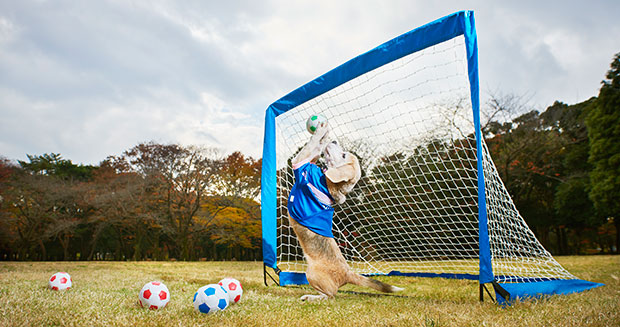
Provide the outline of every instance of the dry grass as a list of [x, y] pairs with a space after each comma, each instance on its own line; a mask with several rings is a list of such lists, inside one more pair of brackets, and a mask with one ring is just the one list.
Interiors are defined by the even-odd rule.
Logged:
[[[592, 256], [588, 257], [558, 257], [558, 261], [574, 274], [584, 279], [605, 283], [604, 287], [577, 294], [551, 297], [536, 301], [524, 301], [507, 308], [500, 307], [488, 301], [480, 304], [477, 297], [478, 288], [476, 282], [438, 279], [394, 277], [380, 279], [405, 288], [404, 297], [382, 296], [354, 293], [342, 293], [333, 301], [303, 304], [298, 301], [299, 296], [312, 292], [308, 287], [264, 287], [261, 263], [235, 262], [98, 262], [0, 263], [0, 326], [262, 326], [537, 326], [620, 326], [620, 256]], [[195, 312], [192, 305], [193, 294], [201, 286], [218, 281], [225, 276], [235, 277], [243, 283], [245, 291], [242, 302], [214, 315], [206, 315]], [[163, 280], [171, 291], [171, 301], [165, 309], [157, 311], [143, 310], [136, 305], [137, 293], [145, 283], [152, 280]], [[56, 292], [47, 289], [47, 279], [56, 271], [67, 271], [73, 276], [74, 286], [70, 291]], [[342, 290], [367, 292], [363, 289], [347, 286]]]

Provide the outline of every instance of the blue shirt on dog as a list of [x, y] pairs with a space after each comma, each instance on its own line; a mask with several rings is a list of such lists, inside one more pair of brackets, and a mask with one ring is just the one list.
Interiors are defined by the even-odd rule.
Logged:
[[329, 193], [327, 186], [325, 175], [318, 166], [312, 163], [308, 162], [295, 169], [294, 168], [295, 182], [290, 193], [287, 206], [289, 214], [296, 221], [316, 233], [323, 236], [333, 238], [332, 225], [334, 210], [331, 206], [333, 199]]

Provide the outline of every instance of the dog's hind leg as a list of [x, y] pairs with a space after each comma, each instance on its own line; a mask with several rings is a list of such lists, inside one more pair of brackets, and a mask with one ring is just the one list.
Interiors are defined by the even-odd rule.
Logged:
[[310, 263], [306, 272], [306, 276], [309, 283], [313, 288], [319, 292], [319, 295], [305, 295], [301, 297], [301, 301], [310, 301], [330, 299], [334, 297], [338, 290], [339, 286], [337, 282], [333, 280], [332, 275], [328, 272], [324, 271], [319, 267]]

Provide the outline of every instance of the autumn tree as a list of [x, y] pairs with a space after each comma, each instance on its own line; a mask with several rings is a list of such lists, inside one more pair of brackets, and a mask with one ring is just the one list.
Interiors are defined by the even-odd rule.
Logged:
[[45, 216], [48, 223], [44, 233], [45, 238], [59, 243], [63, 251], [63, 260], [70, 260], [71, 258], [69, 246], [72, 239], [76, 236], [76, 232], [80, 224], [84, 223], [85, 211], [81, 197], [82, 194], [79, 189], [79, 184], [73, 183], [63, 180], [58, 180], [50, 176], [47, 193], [48, 209]]
[[219, 245], [225, 245], [227, 250], [226, 257], [243, 257], [243, 249], [255, 249], [259, 247], [260, 241], [260, 206], [257, 200], [260, 190], [260, 174], [261, 160], [255, 160], [238, 152], [234, 152], [222, 160], [222, 164], [215, 179], [214, 186], [214, 195], [207, 198], [202, 207], [202, 211], [208, 212], [211, 220], [205, 223], [210, 224], [208, 232], [214, 249]]
[[9, 186], [10, 178], [17, 168], [17, 166], [12, 163], [7, 159], [0, 156], [0, 259], [5, 258], [11, 258], [13, 253], [13, 244], [16, 238], [9, 222], [11, 218], [10, 211], [12, 210], [11, 203], [8, 202], [5, 194]]
[[217, 193], [225, 197], [233, 197], [251, 199], [257, 199], [260, 192], [260, 182], [261, 160], [254, 160], [253, 158], [244, 156], [242, 153], [237, 151], [223, 159], [216, 183], [217, 189]]
[[[260, 206], [254, 200], [245, 198], [240, 198], [232, 205], [218, 205], [219, 200], [209, 201], [203, 205], [203, 210], [211, 212], [218, 211], [218, 213], [213, 219], [210, 224], [208, 233], [213, 244], [214, 250], [219, 245], [223, 245], [226, 249], [225, 257], [239, 259], [245, 256], [243, 252], [255, 250], [260, 247], [261, 234], [260, 213]], [[210, 254], [215, 257], [215, 253]]]
[[[545, 127], [538, 111], [531, 111], [508, 122], [492, 124], [488, 131], [494, 136], [487, 139], [490, 151], [499, 173], [517, 208], [545, 246], [549, 245], [549, 233], [558, 227], [554, 223], [555, 216], [554, 199], [555, 189], [561, 181], [558, 177], [558, 154], [561, 147], [557, 133]], [[559, 236], [562, 231], [555, 230]]]
[[47, 228], [50, 223], [49, 212], [53, 209], [54, 201], [50, 196], [50, 192], [55, 186], [52, 180], [46, 176], [32, 175], [21, 170], [13, 174], [3, 195], [3, 209], [6, 215], [6, 222], [12, 232], [16, 237], [15, 245], [17, 249], [18, 259], [23, 260], [27, 258], [31, 260], [35, 259], [44, 260], [47, 258], [47, 250], [45, 244], [47, 238], [45, 233]]
[[216, 213], [199, 211], [203, 198], [215, 192], [213, 185], [214, 180], [222, 164], [215, 150], [211, 149], [195, 147], [184, 147], [175, 144], [163, 145], [150, 142], [140, 144], [125, 152], [122, 157], [129, 168], [136, 172], [149, 181], [152, 197], [150, 208], [165, 224], [166, 232], [173, 236], [179, 249], [178, 254], [182, 260], [188, 260], [192, 258], [193, 245], [197, 234], [205, 230], [208, 223]]
[[3, 204], [3, 213], [6, 217], [5, 223], [16, 237], [19, 250], [19, 255], [22, 259], [27, 256], [31, 258], [46, 259], [48, 255], [46, 241], [58, 242], [62, 249], [62, 258], [67, 261], [71, 257], [69, 249], [70, 243], [76, 236], [77, 226], [85, 223], [84, 218], [87, 211], [82, 207], [81, 194], [77, 189], [95, 168], [91, 166], [74, 165], [70, 160], [65, 160], [58, 154], [45, 154], [40, 156], [28, 155], [29, 162], [19, 161], [20, 169], [14, 169], [6, 185]]
[[[100, 166], [94, 177], [89, 189], [88, 198], [94, 212], [91, 217], [90, 221], [93, 226], [92, 247], [88, 258], [92, 259], [95, 252], [103, 244], [114, 244], [115, 249], [114, 254], [116, 259], [120, 259], [124, 256], [136, 260], [143, 259], [148, 248], [155, 248], [153, 255], [159, 259], [159, 238], [161, 231], [160, 217], [150, 207], [153, 201], [152, 196], [153, 185], [149, 185], [149, 180], [135, 172], [127, 171], [125, 166], [120, 167], [114, 157], [108, 157]], [[110, 235], [114, 236], [111, 243]]]

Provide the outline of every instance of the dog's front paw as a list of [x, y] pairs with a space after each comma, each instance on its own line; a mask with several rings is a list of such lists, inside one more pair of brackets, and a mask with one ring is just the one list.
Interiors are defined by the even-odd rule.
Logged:
[[324, 139], [330, 130], [330, 128], [327, 122], [321, 122], [317, 127], [315, 134], [319, 139]]
[[301, 301], [303, 302], [307, 302], [320, 301], [328, 299], [328, 298], [326, 295], [322, 294], [318, 295], [305, 295], [300, 298]]

